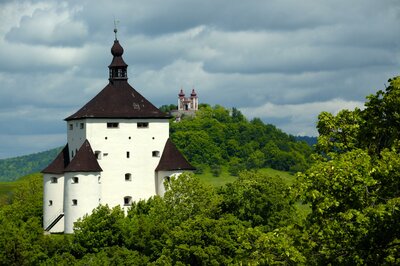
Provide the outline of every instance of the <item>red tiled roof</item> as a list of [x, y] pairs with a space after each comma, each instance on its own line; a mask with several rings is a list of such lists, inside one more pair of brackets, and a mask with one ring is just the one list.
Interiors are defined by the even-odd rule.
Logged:
[[152, 104], [133, 88], [129, 84], [126, 80], [116, 80], [111, 82], [98, 94], [78, 111], [65, 119], [66, 121], [85, 118], [164, 118], [168, 119], [170, 116], [162, 112]]
[[95, 156], [88, 140], [85, 140], [85, 141], [69, 164], [65, 169], [64, 172], [101, 172], [102, 170]]
[[68, 144], [66, 144], [66, 145], [53, 161], [43, 170], [41, 171], [42, 173], [53, 174], [63, 174], [64, 172], [65, 167], [69, 164], [69, 151]]
[[191, 165], [184, 157], [181, 153], [176, 147], [174, 143], [169, 139], [168, 139], [166, 143], [159, 163], [155, 170], [158, 171], [162, 171], [183, 170], [195, 170], [196, 168]]

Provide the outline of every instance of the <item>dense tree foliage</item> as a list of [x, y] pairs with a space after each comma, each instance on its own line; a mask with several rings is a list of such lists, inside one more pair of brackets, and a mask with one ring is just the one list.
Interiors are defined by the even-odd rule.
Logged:
[[213, 107], [203, 104], [194, 117], [187, 117], [178, 123], [171, 123], [171, 137], [178, 147], [191, 162], [200, 168], [204, 165], [212, 166], [225, 165], [229, 166], [231, 174], [237, 175], [240, 170], [249, 169], [258, 169], [264, 167], [270, 167], [278, 170], [291, 171], [293, 172], [305, 170], [309, 165], [309, 156], [312, 150], [309, 145], [304, 142], [297, 141], [293, 136], [288, 135], [270, 124], [265, 124], [258, 118], [249, 121], [235, 108], [228, 110], [221, 106], [217, 105]]

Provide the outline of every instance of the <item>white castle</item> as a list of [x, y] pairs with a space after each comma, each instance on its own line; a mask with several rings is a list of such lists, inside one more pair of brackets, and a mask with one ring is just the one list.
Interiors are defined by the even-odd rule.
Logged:
[[109, 68], [109, 84], [91, 100], [75, 113], [65, 119], [67, 123], [67, 144], [53, 162], [41, 172], [44, 174], [43, 225], [45, 231], [53, 233], [58, 232], [73, 233], [73, 224], [79, 218], [89, 213], [100, 204], [112, 207], [119, 205], [126, 210], [133, 202], [142, 199], [146, 199], [154, 195], [163, 195], [165, 191], [163, 181], [173, 175], [178, 175], [187, 170], [194, 170], [193, 166], [183, 157], [169, 138], [169, 120], [170, 116], [162, 112], [129, 85], [127, 75], [127, 66], [122, 57], [124, 51], [116, 37], [111, 50], [113, 58]]

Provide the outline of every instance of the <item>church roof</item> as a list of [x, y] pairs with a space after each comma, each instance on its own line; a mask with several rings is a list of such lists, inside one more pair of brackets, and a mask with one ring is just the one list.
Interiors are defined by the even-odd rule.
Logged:
[[65, 167], [69, 164], [69, 151], [68, 144], [66, 144], [66, 145], [54, 160], [43, 170], [42, 169], [42, 173], [55, 174], [63, 174], [64, 172]]
[[78, 111], [65, 119], [66, 121], [87, 118], [164, 118], [168, 119], [170, 116], [162, 112], [151, 103], [133, 88], [129, 84], [126, 80], [117, 80], [112, 82], [111, 82], [98, 94]]
[[184, 170], [195, 170], [196, 168], [194, 167], [188, 162], [177, 148], [173, 142], [168, 138], [168, 139], [165, 145], [162, 156], [161, 155], [160, 161], [156, 169], [154, 170], [159, 171], [163, 171]]
[[95, 156], [88, 140], [85, 140], [85, 141], [80, 148], [73, 159], [71, 161], [65, 169], [64, 172], [101, 172], [102, 170]]

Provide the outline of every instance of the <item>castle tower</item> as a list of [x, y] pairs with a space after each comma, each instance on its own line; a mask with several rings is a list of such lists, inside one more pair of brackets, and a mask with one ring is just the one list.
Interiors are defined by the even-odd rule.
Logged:
[[[109, 83], [92, 99], [76, 112], [65, 119], [67, 123], [67, 136], [68, 144], [54, 161], [44, 171], [44, 229], [51, 232], [58, 232], [73, 233], [73, 224], [78, 218], [91, 213], [94, 208], [101, 204], [107, 204], [111, 207], [119, 205], [126, 210], [131, 206], [132, 202], [148, 198], [162, 191], [160, 180], [169, 175], [179, 175], [182, 171], [194, 169], [179, 152], [174, 145], [169, 144], [169, 116], [158, 109], [128, 83], [127, 66], [122, 57], [124, 50], [116, 37], [111, 52], [113, 58], [109, 67]], [[45, 206], [48, 201], [52, 201], [53, 206]], [[55, 184], [51, 181], [56, 179], [60, 181]], [[60, 210], [60, 200], [63, 206]], [[64, 225], [60, 225], [63, 219]]]

